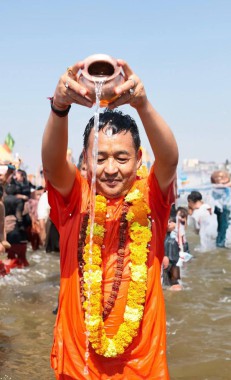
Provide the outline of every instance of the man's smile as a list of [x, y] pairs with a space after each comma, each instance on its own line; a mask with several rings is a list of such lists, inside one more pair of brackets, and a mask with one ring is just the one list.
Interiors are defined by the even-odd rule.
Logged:
[[100, 180], [102, 181], [100, 182], [107, 184], [108, 186], [112, 186], [112, 187], [117, 185], [117, 184], [121, 182], [121, 179], [111, 178], [105, 178]]

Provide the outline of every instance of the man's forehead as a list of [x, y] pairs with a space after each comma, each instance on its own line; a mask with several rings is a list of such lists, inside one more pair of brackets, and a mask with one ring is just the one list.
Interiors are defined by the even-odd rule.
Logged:
[[[101, 140], [103, 143], [109, 141], [117, 142], [115, 141], [120, 141], [121, 145], [122, 143], [129, 144], [134, 144], [133, 138], [131, 132], [129, 131], [125, 131], [123, 130], [116, 133], [113, 133], [113, 129], [109, 126], [105, 128], [102, 128], [98, 133], [98, 143], [100, 144]], [[94, 130], [92, 128], [91, 132], [89, 141], [90, 140], [92, 143], [94, 140]]]
[[[120, 155], [128, 155], [131, 153], [127, 150], [121, 149], [117, 149], [113, 152], [111, 152], [117, 156]], [[103, 149], [98, 149], [98, 155], [103, 155], [108, 153]]]

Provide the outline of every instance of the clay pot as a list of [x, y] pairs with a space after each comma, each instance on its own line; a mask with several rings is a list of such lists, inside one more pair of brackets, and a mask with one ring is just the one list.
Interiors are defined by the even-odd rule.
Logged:
[[114, 88], [125, 82], [121, 67], [117, 63], [116, 59], [108, 55], [104, 54], [96, 54], [88, 57], [84, 60], [84, 66], [79, 77], [78, 82], [85, 87], [88, 91], [88, 95], [94, 103], [96, 99], [95, 86], [95, 82], [103, 82], [102, 90], [100, 100], [100, 106], [103, 107], [107, 106], [107, 105], [119, 96], [114, 93]]

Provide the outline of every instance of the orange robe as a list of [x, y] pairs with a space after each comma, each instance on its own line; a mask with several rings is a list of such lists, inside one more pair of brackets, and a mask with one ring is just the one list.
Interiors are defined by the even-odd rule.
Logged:
[[[140, 327], [138, 336], [134, 338], [123, 354], [115, 358], [106, 358], [95, 353], [93, 349], [89, 347], [90, 355], [87, 363], [89, 374], [84, 374], [86, 345], [84, 315], [80, 298], [80, 286], [77, 256], [78, 238], [80, 229], [82, 214], [87, 208], [90, 190], [86, 180], [82, 178], [77, 169], [75, 182], [70, 195], [64, 199], [48, 182], [48, 192], [51, 209], [51, 218], [59, 231], [60, 235], [61, 275], [59, 301], [59, 307], [54, 330], [54, 342], [51, 355], [51, 364], [58, 380], [71, 380], [75, 379], [88, 380], [106, 380], [111, 379], [115, 380], [152, 379], [165, 380], [169, 379], [166, 357], [166, 328], [165, 309], [160, 276], [161, 263], [164, 253], [164, 241], [171, 203], [172, 185], [169, 189], [169, 196], [164, 199], [152, 169], [147, 179], [136, 179], [137, 187], [143, 191], [146, 199], [152, 211], [152, 238], [148, 262], [148, 280], [144, 315]], [[106, 232], [104, 241], [105, 249], [102, 250], [103, 286], [104, 299], [107, 300], [112, 286], [117, 257], [119, 224], [122, 206], [123, 198], [107, 200], [107, 213]], [[122, 280], [116, 302], [109, 316], [105, 321], [106, 336], [112, 338], [117, 331], [119, 326], [123, 321], [123, 315], [126, 303], [128, 287], [130, 278], [128, 241], [127, 241]]]

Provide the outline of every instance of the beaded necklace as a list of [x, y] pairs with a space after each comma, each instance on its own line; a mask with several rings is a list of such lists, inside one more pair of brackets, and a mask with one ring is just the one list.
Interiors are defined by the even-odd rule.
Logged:
[[[123, 269], [124, 265], [125, 247], [127, 232], [127, 228], [128, 222], [126, 218], [127, 212], [130, 205], [125, 201], [122, 208], [122, 212], [120, 220], [119, 239], [117, 254], [117, 264], [111, 292], [105, 304], [102, 314], [104, 321], [108, 316], [115, 303], [119, 290], [122, 278]], [[83, 252], [87, 233], [87, 228], [89, 221], [89, 211], [83, 216], [83, 220], [79, 237], [78, 250], [78, 261], [80, 273], [80, 284], [81, 300], [82, 304], [85, 301], [84, 290], [83, 270], [84, 266]], [[94, 241], [98, 240], [97, 239], [96, 235], [94, 235]], [[87, 237], [87, 241], [89, 244], [89, 234]], [[89, 245], [88, 245], [86, 249], [89, 249]], [[99, 243], [99, 236], [98, 241]]]

